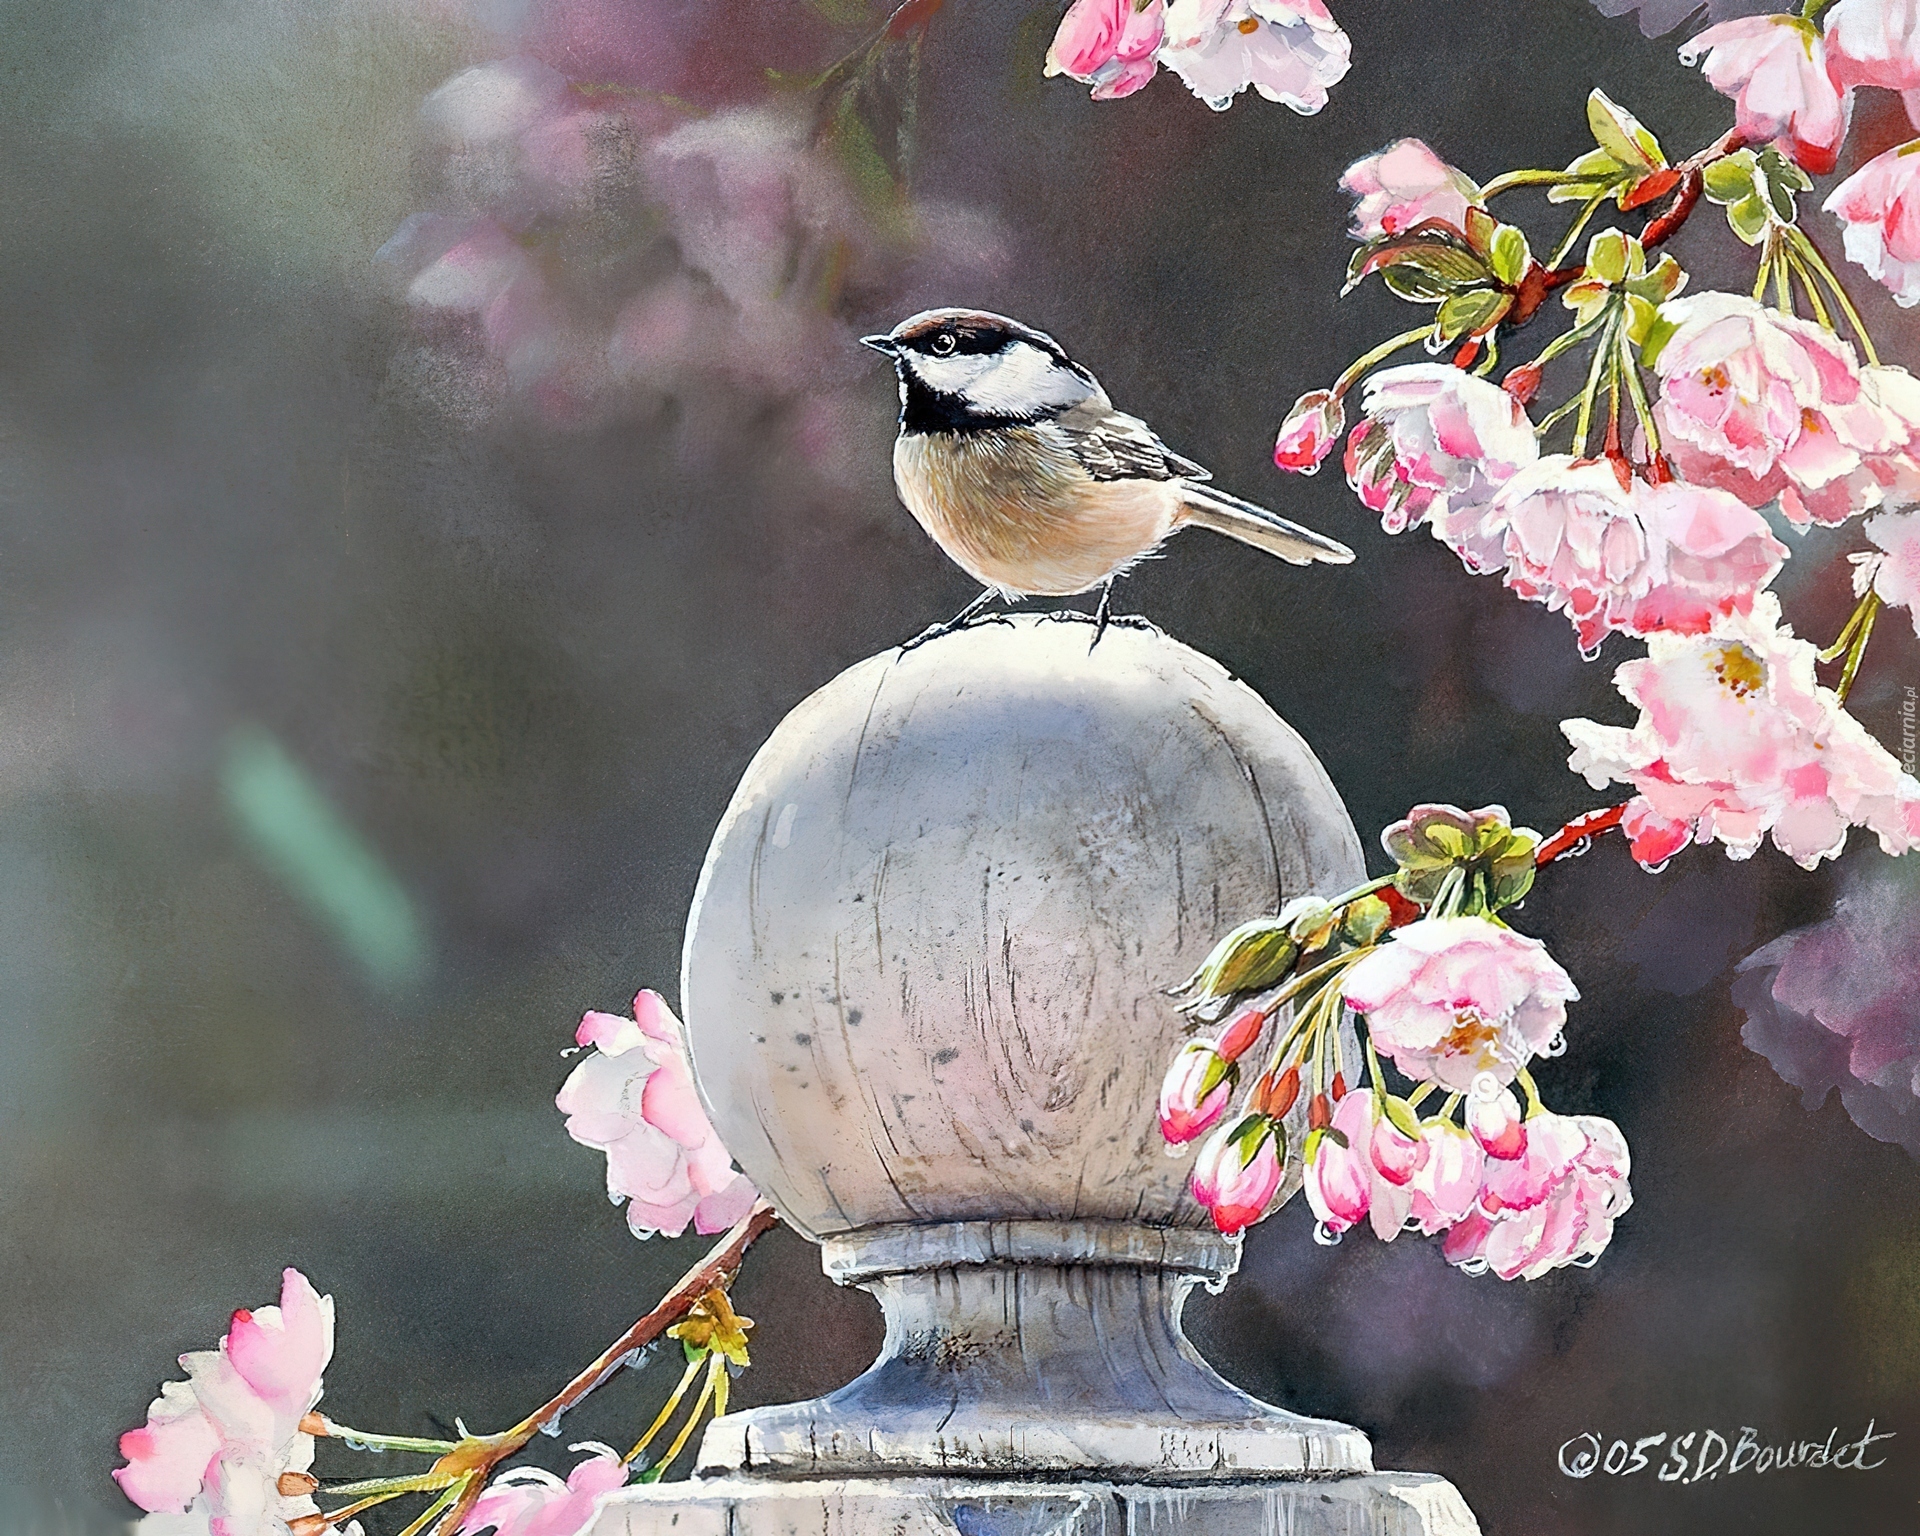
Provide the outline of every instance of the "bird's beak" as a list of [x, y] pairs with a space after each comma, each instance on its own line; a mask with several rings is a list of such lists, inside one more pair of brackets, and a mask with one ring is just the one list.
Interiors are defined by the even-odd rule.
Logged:
[[876, 334], [860, 337], [860, 344], [889, 356], [895, 356], [898, 351], [897, 343], [888, 335]]

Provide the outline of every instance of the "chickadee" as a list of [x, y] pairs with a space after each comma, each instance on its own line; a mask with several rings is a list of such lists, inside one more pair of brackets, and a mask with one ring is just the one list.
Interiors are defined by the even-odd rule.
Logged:
[[1116, 410], [1090, 371], [1071, 360], [1051, 337], [997, 314], [949, 308], [923, 312], [861, 342], [894, 360], [902, 402], [893, 462], [902, 502], [945, 553], [988, 589], [944, 630], [967, 622], [997, 597], [1066, 596], [1103, 588], [1099, 622], [1105, 626], [1111, 582], [1186, 524], [1210, 528], [1295, 564], [1351, 562], [1354, 553], [1342, 544], [1211, 486], [1209, 470], [1169, 450], [1146, 423]]

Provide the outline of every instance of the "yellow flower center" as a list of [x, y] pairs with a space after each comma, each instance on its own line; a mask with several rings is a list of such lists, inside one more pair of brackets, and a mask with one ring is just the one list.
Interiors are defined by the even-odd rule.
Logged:
[[1743, 698], [1764, 686], [1767, 674], [1765, 664], [1760, 657], [1743, 645], [1734, 643], [1722, 647], [1712, 654], [1717, 658], [1712, 664], [1712, 671], [1722, 686], [1737, 698]]
[[1441, 1050], [1444, 1054], [1477, 1055], [1484, 1049], [1493, 1045], [1498, 1036], [1497, 1026], [1486, 1021], [1475, 1010], [1467, 1009], [1455, 1012], [1456, 1027], [1444, 1037], [1441, 1043]]
[[1240, 21], [1237, 25], [1237, 29], [1240, 33], [1249, 35], [1257, 31], [1260, 24], [1258, 19], [1252, 16], [1248, 16]]

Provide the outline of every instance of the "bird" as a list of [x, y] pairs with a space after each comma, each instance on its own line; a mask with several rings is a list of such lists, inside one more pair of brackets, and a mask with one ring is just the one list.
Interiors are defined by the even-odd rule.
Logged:
[[1349, 547], [1211, 485], [1211, 471], [1170, 449], [1146, 422], [1116, 409], [1092, 373], [1069, 356], [1051, 336], [1002, 315], [960, 307], [916, 313], [886, 333], [860, 337], [861, 343], [890, 357], [895, 367], [901, 401], [892, 467], [900, 499], [930, 538], [984, 589], [955, 619], [926, 631], [916, 644], [971, 622], [993, 603], [1100, 592], [1095, 644], [1108, 625], [1113, 582], [1184, 526], [1206, 527], [1295, 564], [1351, 562]]

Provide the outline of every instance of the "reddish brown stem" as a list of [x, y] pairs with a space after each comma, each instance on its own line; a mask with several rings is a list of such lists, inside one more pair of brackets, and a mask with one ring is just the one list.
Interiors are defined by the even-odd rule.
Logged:
[[[1737, 152], [1746, 142], [1736, 129], [1678, 166], [1679, 183], [1668, 206], [1646, 224], [1639, 238], [1643, 248], [1651, 249], [1667, 241], [1683, 226], [1694, 211], [1704, 190], [1704, 168], [1714, 161]], [[1543, 304], [1548, 294], [1577, 280], [1585, 273], [1584, 263], [1575, 263], [1555, 269], [1532, 268], [1517, 291], [1511, 324], [1524, 323]]]
[[436, 1461], [429, 1475], [444, 1473], [465, 1481], [463, 1491], [453, 1505], [435, 1522], [435, 1532], [454, 1533], [476, 1502], [498, 1464], [517, 1452], [619, 1371], [634, 1353], [660, 1337], [666, 1329], [686, 1315], [703, 1295], [732, 1276], [750, 1245], [781, 1221], [771, 1204], [761, 1199], [663, 1298], [545, 1404], [507, 1431], [498, 1434], [469, 1436]]
[[1569, 854], [1572, 849], [1586, 840], [1612, 829], [1621, 823], [1626, 807], [1624, 803], [1585, 814], [1569, 822], [1540, 845], [1536, 852], [1536, 867], [1542, 867]]

